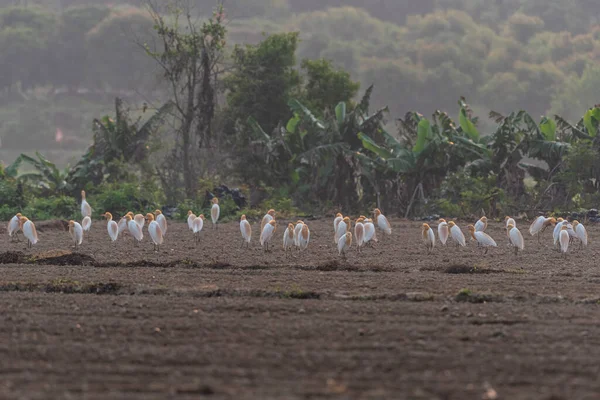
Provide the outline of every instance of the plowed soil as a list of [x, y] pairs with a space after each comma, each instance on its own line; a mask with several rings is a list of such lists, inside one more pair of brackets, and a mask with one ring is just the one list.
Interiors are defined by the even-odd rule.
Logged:
[[345, 261], [339, 257], [333, 243], [332, 219], [308, 221], [312, 238], [307, 252], [284, 255], [280, 241], [286, 221], [280, 221], [274, 251], [265, 254], [257, 245], [259, 224], [253, 225], [254, 241], [249, 249], [242, 249], [238, 223], [222, 224], [217, 231], [207, 226], [197, 247], [186, 224], [171, 222], [159, 253], [154, 253], [148, 237], [136, 248], [127, 234], [112, 244], [106, 232], [106, 221], [95, 221], [81, 248], [76, 253], [62, 224], [47, 224], [39, 233], [41, 243], [26, 251], [24, 242], [11, 243], [6, 235], [0, 242], [0, 398], [31, 399], [163, 399], [167, 398], [288, 399], [600, 399], [600, 270], [598, 266], [600, 229], [589, 225], [590, 245], [585, 249], [574, 248], [565, 259], [552, 250], [551, 230], [544, 232], [541, 245], [527, 233], [528, 222], [516, 221], [526, 240], [526, 250], [516, 258], [509, 249], [501, 222], [491, 222], [488, 231], [500, 245], [485, 255], [471, 242], [465, 249], [438, 246], [428, 256], [420, 240], [420, 222], [392, 220], [393, 233], [360, 254], [352, 250]]

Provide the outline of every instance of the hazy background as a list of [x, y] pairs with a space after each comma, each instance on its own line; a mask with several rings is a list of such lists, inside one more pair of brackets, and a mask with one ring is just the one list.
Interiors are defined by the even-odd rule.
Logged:
[[[429, 114], [437, 108], [456, 115], [458, 96], [465, 96], [484, 125], [492, 123], [485, 117], [491, 108], [502, 113], [524, 108], [535, 117], [557, 113], [569, 119], [577, 119], [586, 108], [600, 102], [597, 93], [600, 86], [600, 25], [600, 1], [590, 0], [225, 0], [230, 44], [260, 41], [264, 32], [300, 31], [301, 41], [297, 59], [326, 57], [349, 72], [364, 88], [375, 83], [374, 99], [377, 106], [389, 105], [392, 118], [411, 110]], [[134, 42], [136, 38], [151, 42], [154, 34], [151, 20], [143, 6], [145, 1], [63, 0], [0, 0], [0, 160], [9, 162], [22, 152], [40, 150], [62, 166], [90, 144], [92, 119], [112, 112], [115, 95], [121, 96], [135, 107], [141, 108], [143, 102], [159, 104], [163, 96], [155, 65]], [[198, 15], [209, 15], [216, 2], [212, 0], [196, 0]]]

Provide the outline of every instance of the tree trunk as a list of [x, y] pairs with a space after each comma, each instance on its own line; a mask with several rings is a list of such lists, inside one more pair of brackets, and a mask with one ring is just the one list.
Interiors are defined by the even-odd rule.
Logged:
[[181, 131], [183, 142], [182, 148], [183, 164], [183, 173], [185, 190], [186, 196], [189, 200], [194, 198], [193, 177], [193, 169], [191, 164], [190, 149], [190, 139], [191, 121], [188, 117], [185, 121]]

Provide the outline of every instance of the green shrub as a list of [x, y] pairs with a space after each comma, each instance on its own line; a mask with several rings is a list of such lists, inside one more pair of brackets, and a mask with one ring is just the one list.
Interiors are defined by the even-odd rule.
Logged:
[[66, 219], [73, 219], [77, 220], [81, 219], [77, 202], [72, 197], [64, 196], [51, 196], [49, 197], [41, 197], [35, 198], [23, 209], [23, 214], [32, 220]]
[[442, 216], [453, 217], [459, 216], [466, 217], [472, 215], [479, 215], [483, 208], [487, 213], [493, 206], [493, 202], [500, 203], [504, 200], [504, 191], [497, 187], [497, 176], [492, 173], [482, 177], [474, 177], [469, 175], [463, 168], [456, 172], [447, 175], [443, 182], [439, 191], [438, 199], [435, 203], [439, 212]]
[[107, 211], [111, 212], [115, 218], [123, 215], [129, 211], [136, 213], [142, 213], [151, 212], [160, 207], [160, 195], [156, 186], [147, 184], [141, 186], [131, 183], [104, 183], [96, 189], [97, 194], [90, 196], [90, 204], [95, 210], [95, 215], [97, 216]]
[[22, 207], [24, 202], [22, 194], [19, 189], [18, 184], [12, 179], [0, 179], [0, 197], [3, 206], [7, 206], [13, 208], [18, 208]]
[[7, 205], [3, 205], [1, 206], [0, 207], [0, 221], [7, 221], [11, 219], [16, 213], [21, 212], [20, 208], [10, 207], [12, 206]]

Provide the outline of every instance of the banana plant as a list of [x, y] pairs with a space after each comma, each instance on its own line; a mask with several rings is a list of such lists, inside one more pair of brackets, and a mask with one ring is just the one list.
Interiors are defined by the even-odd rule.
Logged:
[[364, 148], [375, 155], [374, 162], [386, 172], [400, 178], [402, 182], [402, 190], [398, 191], [404, 193], [404, 204], [399, 205], [408, 217], [415, 194], [418, 188], [424, 197], [430, 195], [440, 186], [447, 173], [456, 170], [469, 161], [489, 157], [489, 151], [480, 141], [478, 132], [472, 119], [468, 117], [465, 106], [461, 106], [460, 113], [462, 117], [464, 127], [457, 127], [453, 120], [445, 113], [438, 111], [434, 113], [431, 121], [415, 111], [407, 113], [404, 119], [398, 119], [399, 133], [399, 140], [383, 129], [379, 129], [377, 137], [372, 137], [364, 133], [358, 134]]
[[36, 158], [23, 154], [20, 155], [14, 163], [18, 165], [24, 162], [34, 168], [34, 172], [30, 172], [19, 175], [17, 179], [23, 182], [32, 184], [50, 193], [60, 193], [64, 194], [69, 193], [73, 190], [72, 184], [68, 181], [69, 171], [68, 167], [62, 170], [58, 168], [55, 164], [51, 162], [38, 152], [35, 153]]

